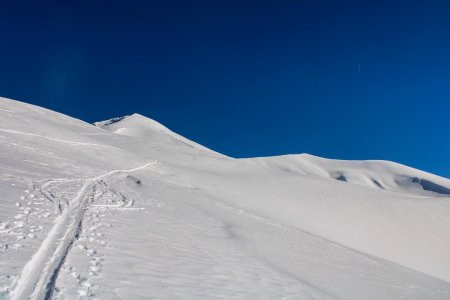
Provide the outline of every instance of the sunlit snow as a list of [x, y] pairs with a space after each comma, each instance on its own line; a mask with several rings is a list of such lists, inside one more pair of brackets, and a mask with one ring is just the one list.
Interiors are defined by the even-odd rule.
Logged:
[[91, 124], [42, 108], [0, 97], [0, 299], [450, 299], [450, 180], [389, 161], [345, 161], [325, 159], [305, 154], [263, 158], [234, 159], [208, 149], [173, 132], [157, 122], [138, 114]]

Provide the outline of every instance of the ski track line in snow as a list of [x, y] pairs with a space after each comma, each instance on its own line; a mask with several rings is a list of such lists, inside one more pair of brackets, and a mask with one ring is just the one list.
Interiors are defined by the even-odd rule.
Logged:
[[159, 162], [156, 160], [142, 166], [126, 170], [114, 170], [99, 176], [87, 179], [76, 195], [71, 201], [69, 206], [61, 215], [56, 218], [55, 223], [45, 239], [40, 246], [37, 251], [25, 265], [20, 275], [12, 284], [10, 295], [12, 300], [17, 299], [50, 299], [59, 270], [63, 263], [69, 251], [72, 244], [78, 236], [80, 227], [84, 213], [88, 205], [88, 197], [93, 187], [101, 180], [119, 173], [129, 173], [141, 170], [154, 165]]
[[116, 149], [121, 149], [116, 147], [105, 145], [93, 143], [81, 142], [65, 140], [54, 138], [52, 138], [36, 134], [25, 132], [14, 130], [4, 129], [0, 129], [1, 132], [5, 132], [10, 133], [25, 135], [35, 137], [42, 138], [53, 141], [75, 145], [88, 146], [96, 146], [100, 147]]

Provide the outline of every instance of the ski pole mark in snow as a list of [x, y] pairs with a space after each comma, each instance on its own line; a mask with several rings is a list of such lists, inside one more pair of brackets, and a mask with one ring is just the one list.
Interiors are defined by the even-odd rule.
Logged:
[[67, 207], [56, 220], [46, 239], [42, 243], [37, 251], [30, 260], [25, 265], [19, 277], [13, 282], [10, 295], [12, 299], [50, 299], [52, 294], [58, 273], [72, 244], [78, 237], [84, 213], [89, 204], [88, 199], [97, 183], [111, 176], [121, 173], [128, 173], [142, 170], [154, 165], [159, 161], [154, 161], [136, 168], [125, 170], [114, 170], [99, 176], [91, 178], [85, 180], [83, 185]]
[[4, 129], [0, 129], [1, 132], [11, 133], [15, 134], [19, 134], [29, 136], [41, 138], [53, 141], [70, 144], [72, 145], [89, 146], [95, 146], [107, 148], [118, 149], [120, 148], [101, 144], [82, 142], [65, 140], [55, 138], [51, 138], [49, 137], [31, 133], [14, 130]]

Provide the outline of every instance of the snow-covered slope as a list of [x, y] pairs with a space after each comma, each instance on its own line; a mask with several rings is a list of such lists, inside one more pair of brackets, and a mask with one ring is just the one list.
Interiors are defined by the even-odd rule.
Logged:
[[450, 215], [449, 180], [391, 162], [338, 161], [303, 155], [248, 159], [235, 159], [222, 155], [184, 138], [156, 122], [137, 114], [98, 123], [94, 126], [58, 113], [27, 104], [1, 98], [0, 107], [0, 299], [252, 299], [450, 299]]

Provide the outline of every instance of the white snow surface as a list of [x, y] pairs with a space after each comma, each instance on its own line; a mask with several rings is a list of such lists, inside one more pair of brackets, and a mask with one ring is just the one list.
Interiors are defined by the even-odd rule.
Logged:
[[91, 124], [42, 108], [0, 97], [0, 299], [450, 299], [450, 180], [389, 161], [349, 161], [325, 159], [305, 154], [262, 158], [234, 159], [208, 149], [173, 132], [159, 123], [138, 114]]

